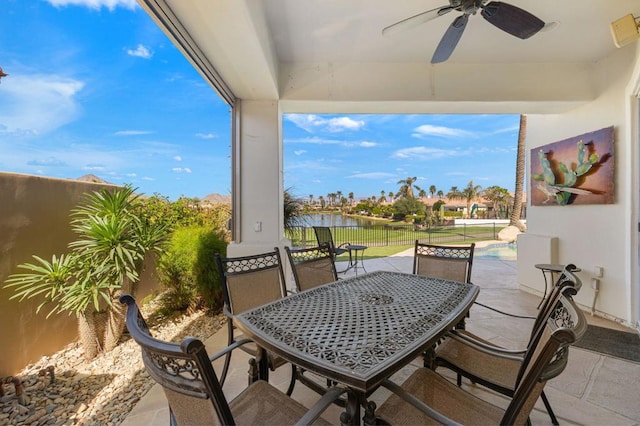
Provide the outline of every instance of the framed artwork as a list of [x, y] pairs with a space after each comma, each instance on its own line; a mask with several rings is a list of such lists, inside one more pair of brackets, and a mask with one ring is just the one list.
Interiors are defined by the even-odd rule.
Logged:
[[614, 204], [614, 162], [613, 157], [614, 127], [612, 126], [531, 149], [530, 157], [530, 193], [531, 205], [538, 206], [600, 204]]

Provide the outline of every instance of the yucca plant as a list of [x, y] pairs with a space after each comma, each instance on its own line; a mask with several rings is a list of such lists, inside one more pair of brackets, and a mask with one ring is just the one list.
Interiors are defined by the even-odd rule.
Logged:
[[162, 251], [162, 246], [168, 235], [167, 227], [160, 224], [151, 225], [140, 220], [134, 209], [139, 197], [130, 186], [111, 190], [103, 189], [87, 195], [86, 202], [72, 212], [71, 226], [79, 238], [68, 245], [71, 251], [68, 255], [53, 256], [51, 262], [33, 255], [37, 263], [25, 263], [17, 266], [29, 272], [11, 275], [6, 282], [6, 287], [13, 287], [17, 293], [11, 297], [23, 299], [39, 296], [45, 300], [36, 308], [39, 312], [44, 306], [52, 306], [48, 315], [64, 312], [77, 315], [80, 341], [84, 348], [86, 358], [91, 359], [101, 350], [109, 351], [116, 346], [122, 334], [124, 323], [124, 307], [117, 301], [122, 292], [135, 293], [146, 256], [150, 253]]

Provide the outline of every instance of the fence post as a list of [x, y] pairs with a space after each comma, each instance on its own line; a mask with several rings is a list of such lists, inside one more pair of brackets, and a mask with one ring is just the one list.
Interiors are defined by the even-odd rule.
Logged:
[[493, 225], [493, 238], [494, 240], [497, 239], [496, 234], [496, 223], [494, 220]]
[[466, 223], [464, 223], [463, 226], [463, 241], [466, 241], [467, 234], [466, 229]]

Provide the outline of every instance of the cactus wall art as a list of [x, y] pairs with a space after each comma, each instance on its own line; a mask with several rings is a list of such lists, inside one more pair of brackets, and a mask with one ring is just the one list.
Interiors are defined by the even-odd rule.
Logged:
[[531, 182], [530, 189], [531, 206], [559, 206], [589, 204], [614, 204], [614, 160], [613, 156], [614, 128], [612, 126], [532, 149], [530, 155], [531, 170], [530, 177]]

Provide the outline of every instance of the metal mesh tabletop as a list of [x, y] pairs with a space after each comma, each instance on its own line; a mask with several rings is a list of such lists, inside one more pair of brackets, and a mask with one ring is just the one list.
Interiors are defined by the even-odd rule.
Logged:
[[466, 312], [477, 295], [479, 289], [474, 285], [415, 275], [390, 272], [376, 272], [339, 281], [303, 292], [239, 315], [237, 319], [238, 326], [262, 346], [305, 368], [366, 392], [418, 354], [454, 325]]

